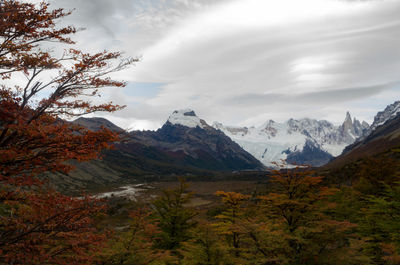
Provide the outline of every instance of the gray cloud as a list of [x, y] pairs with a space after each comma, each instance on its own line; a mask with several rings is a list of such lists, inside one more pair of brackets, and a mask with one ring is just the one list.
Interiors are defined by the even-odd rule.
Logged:
[[293, 94], [286, 94], [274, 93], [262, 94], [248, 93], [227, 99], [224, 103], [227, 104], [231, 104], [243, 106], [253, 105], [262, 105], [269, 104], [278, 105], [283, 103], [288, 104], [309, 104], [320, 105], [333, 104], [337, 102], [347, 102], [357, 100], [376, 95], [392, 88], [400, 83], [392, 83], [388, 84], [384, 84], [372, 86], [360, 87], [355, 87], [342, 89], [322, 91], [307, 93], [297, 95]]
[[[119, 75], [128, 81], [166, 84], [151, 97], [139, 98], [128, 97], [121, 91], [106, 93], [105, 98], [118, 102], [123, 101], [129, 108], [114, 115], [116, 121], [126, 124], [134, 123], [135, 119], [146, 120], [153, 124], [161, 124], [175, 108], [194, 108], [199, 115], [209, 121], [217, 120], [229, 124], [256, 124], [270, 118], [277, 120], [304, 117], [324, 118], [340, 123], [346, 109], [362, 119], [370, 120], [379, 108], [394, 101], [393, 94], [399, 90], [396, 82], [400, 79], [400, 38], [400, 18], [400, 1], [358, 1], [304, 0], [293, 2], [292, 7], [280, 8], [278, 1], [196, 0], [189, 1], [183, 0], [122, 0], [118, 1], [98, 0], [53, 0], [54, 5], [77, 9], [68, 21], [88, 29], [77, 36], [80, 44], [86, 48], [96, 50], [104, 48], [124, 51], [131, 56], [142, 55], [142, 62]], [[310, 15], [302, 18], [303, 13], [312, 12], [314, 7], [319, 9]], [[371, 105], [371, 98], [377, 98], [380, 104]], [[281, 15], [290, 14], [294, 19], [282, 19]], [[301, 3], [312, 3], [316, 5], [301, 7]], [[232, 10], [238, 6], [244, 10]]]
[[61, 7], [74, 12], [65, 21], [86, 29], [83, 33], [79, 34], [79, 42], [85, 44], [89, 44], [95, 42], [102, 42], [108, 49], [111, 47], [123, 50], [129, 54], [135, 56], [140, 55], [143, 48], [154, 43], [158, 39], [169, 29], [173, 27], [195, 11], [227, 0], [193, 0], [189, 1], [181, 0], [120, 0], [116, 1], [104, 0], [49, 0], [54, 7]]

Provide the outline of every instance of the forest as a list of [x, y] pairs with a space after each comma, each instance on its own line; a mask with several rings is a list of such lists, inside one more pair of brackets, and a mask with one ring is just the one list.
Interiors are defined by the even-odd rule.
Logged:
[[[138, 58], [124, 58], [120, 52], [103, 51], [93, 54], [78, 50], [72, 37], [78, 30], [72, 26], [61, 26], [60, 22], [72, 12], [61, 9], [52, 9], [48, 3], [35, 4], [11, 0], [2, 0], [0, 4], [0, 242], [0, 264], [231, 264], [400, 264], [400, 148], [392, 148], [381, 154], [358, 160], [334, 169], [314, 168], [300, 166], [290, 169], [281, 164], [265, 178], [269, 185], [251, 192], [217, 191], [211, 208], [194, 207], [190, 202], [193, 197], [190, 187], [182, 176], [175, 187], [163, 189], [158, 196], [147, 202], [98, 199], [84, 193], [77, 198], [56, 191], [42, 178], [43, 174], [73, 171], [71, 160], [82, 162], [100, 158], [103, 150], [111, 148], [114, 142], [123, 141], [123, 134], [105, 128], [95, 131], [67, 122], [66, 119], [96, 112], [115, 112], [125, 107], [109, 102], [98, 104], [91, 100], [105, 90], [125, 86], [124, 82], [112, 79], [110, 75], [138, 62]], [[54, 50], [46, 48], [49, 43], [58, 47]], [[117, 228], [114, 222], [124, 223]]]

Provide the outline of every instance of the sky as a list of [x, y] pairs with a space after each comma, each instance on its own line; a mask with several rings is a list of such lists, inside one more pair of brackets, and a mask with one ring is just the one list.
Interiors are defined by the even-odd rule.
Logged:
[[258, 126], [270, 119], [281, 122], [291, 118], [307, 118], [323, 119], [339, 124], [344, 121], [346, 110], [359, 119], [370, 123], [377, 112], [400, 98], [400, 0], [180, 0], [50, 0], [53, 7], [62, 7], [74, 10], [73, 14], [65, 19], [65, 23], [85, 28], [74, 37], [80, 47], [93, 52], [105, 49], [112, 51], [123, 51], [124, 55], [141, 59], [135, 65], [113, 76], [128, 82], [126, 88], [105, 89], [101, 100], [127, 105], [124, 110], [111, 114], [96, 114], [109, 119], [125, 129], [158, 129], [175, 109], [193, 109], [199, 117], [211, 124], [215, 121], [228, 125], [243, 126]]

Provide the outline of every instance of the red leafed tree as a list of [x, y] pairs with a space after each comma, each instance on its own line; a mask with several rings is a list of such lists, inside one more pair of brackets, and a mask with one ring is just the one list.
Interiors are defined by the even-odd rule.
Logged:
[[91, 264], [95, 261], [92, 258], [92, 253], [100, 249], [101, 245], [105, 238], [104, 234], [98, 232], [93, 224], [92, 217], [99, 213], [104, 207], [101, 202], [87, 197], [79, 199], [68, 197], [55, 192], [41, 191], [43, 192], [31, 192], [18, 192], [9, 200], [2, 204], [2, 208], [0, 229], [0, 259], [2, 264]]
[[[97, 214], [102, 208], [96, 200], [71, 198], [55, 192], [44, 191], [37, 176], [46, 172], [57, 171], [68, 172], [72, 167], [65, 162], [72, 160], [85, 161], [99, 157], [100, 151], [119, 139], [119, 135], [104, 128], [95, 132], [62, 120], [61, 118], [78, 116], [98, 111], [113, 112], [123, 107], [111, 103], [95, 104], [90, 101], [91, 97], [99, 95], [99, 90], [108, 87], [122, 87], [125, 83], [109, 78], [110, 73], [121, 70], [136, 61], [136, 59], [122, 59], [120, 53], [105, 51], [93, 54], [67, 47], [75, 43], [69, 38], [77, 31], [73, 26], [57, 27], [58, 22], [71, 13], [60, 9], [50, 10], [48, 3], [34, 4], [11, 0], [2, 0], [0, 4], [0, 202], [0, 262], [15, 264], [25, 263], [40, 264], [54, 264], [65, 263], [80, 264], [87, 263], [85, 255], [100, 238], [92, 230], [92, 216]], [[44, 47], [46, 43], [65, 49], [63, 53], [58, 53]]]

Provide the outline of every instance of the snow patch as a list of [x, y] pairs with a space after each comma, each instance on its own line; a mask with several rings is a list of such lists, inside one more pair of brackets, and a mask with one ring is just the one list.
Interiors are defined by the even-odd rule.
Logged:
[[193, 110], [189, 109], [185, 109], [181, 110], [175, 110], [170, 116], [168, 120], [169, 123], [176, 125], [180, 125], [188, 127], [193, 128], [197, 127], [204, 128], [204, 125], [200, 118], [198, 118]]
[[397, 101], [392, 104], [387, 106], [384, 111], [378, 113], [375, 118], [374, 120], [374, 124], [370, 127], [372, 127], [372, 129], [376, 129], [376, 127], [380, 126], [387, 122], [387, 121], [392, 119], [397, 116], [398, 113], [400, 113], [400, 101]]

